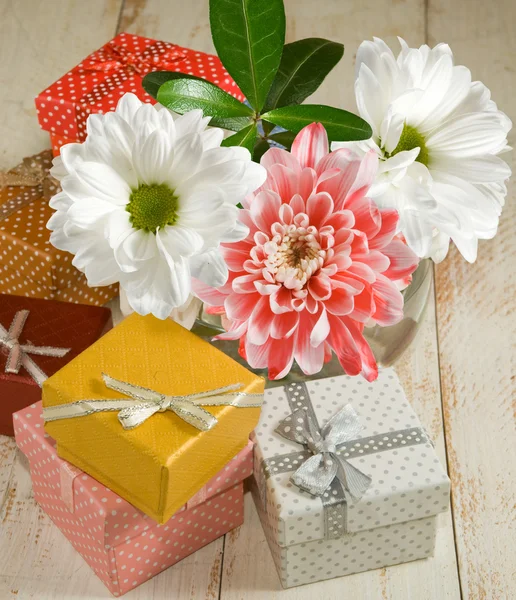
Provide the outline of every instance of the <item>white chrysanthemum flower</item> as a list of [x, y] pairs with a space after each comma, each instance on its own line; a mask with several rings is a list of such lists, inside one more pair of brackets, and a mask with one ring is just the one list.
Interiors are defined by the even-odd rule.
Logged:
[[88, 137], [83, 144], [68, 144], [61, 149], [61, 157], [55, 160], [52, 175], [60, 181], [63, 190], [49, 203], [56, 211], [47, 227], [52, 230], [51, 243], [56, 247], [74, 254], [73, 265], [86, 274], [90, 286], [101, 286], [119, 282], [132, 309], [143, 315], [151, 313], [160, 318], [167, 318], [173, 309], [183, 306], [189, 298], [192, 276], [213, 287], [224, 284], [228, 275], [227, 267], [219, 251], [219, 242], [238, 241], [247, 237], [247, 228], [238, 221], [238, 203], [266, 179], [266, 169], [251, 161], [249, 150], [237, 147], [220, 147], [224, 131], [207, 127], [210, 118], [203, 118], [201, 111], [192, 111], [181, 116], [174, 116], [166, 109], [141, 103], [134, 94], [126, 94], [120, 101], [115, 112], [89, 116], [87, 124]]
[[438, 263], [446, 256], [451, 238], [467, 261], [476, 261], [478, 239], [489, 239], [495, 235], [506, 193], [505, 181], [510, 175], [510, 169], [498, 155], [507, 149], [507, 134], [512, 125], [509, 119], [490, 98], [490, 91], [481, 82], [472, 82], [470, 70], [463, 66], [454, 66], [452, 53], [448, 45], [440, 44], [433, 48], [424, 45], [418, 49], [410, 48], [400, 39], [401, 51], [397, 58], [381, 39], [362, 42], [357, 54], [355, 92], [360, 115], [372, 126], [373, 138], [367, 142], [334, 144], [332, 148], [351, 147], [364, 151], [374, 148], [381, 159], [378, 177], [370, 193], [381, 207], [395, 207], [400, 215], [400, 229], [412, 249], [421, 257], [430, 256]]

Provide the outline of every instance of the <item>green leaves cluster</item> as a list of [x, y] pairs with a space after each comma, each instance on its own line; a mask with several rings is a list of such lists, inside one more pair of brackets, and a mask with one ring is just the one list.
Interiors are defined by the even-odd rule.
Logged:
[[[285, 45], [285, 16], [283, 0], [210, 0], [210, 22], [213, 41], [220, 59], [247, 99], [249, 105], [242, 103], [214, 84], [198, 77], [175, 72], [153, 72], [144, 78], [143, 85], [145, 90], [165, 106], [178, 113], [183, 113], [193, 109], [201, 109], [204, 115], [211, 117], [210, 124], [237, 132], [224, 140], [224, 146], [243, 146], [250, 150], [255, 161], [268, 149], [270, 140], [289, 148], [296, 133], [311, 122], [320, 122], [326, 129], [330, 140], [347, 141], [368, 139], [372, 134], [370, 126], [358, 116], [340, 109], [322, 105], [300, 104], [314, 92], [342, 57], [344, 50], [343, 44], [317, 38], [308, 38]], [[276, 125], [286, 131], [274, 132]]]

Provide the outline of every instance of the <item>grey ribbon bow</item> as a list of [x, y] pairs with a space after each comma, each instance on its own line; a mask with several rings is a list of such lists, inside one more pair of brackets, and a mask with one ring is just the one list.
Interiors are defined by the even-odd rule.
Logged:
[[30, 312], [29, 310], [21, 310], [16, 313], [8, 331], [0, 322], [0, 347], [6, 348], [8, 352], [5, 368], [5, 372], [9, 374], [18, 374], [22, 365], [40, 387], [47, 377], [43, 370], [27, 354], [32, 354], [51, 357], [64, 357], [71, 349], [60, 348], [45, 346], [36, 346], [30, 343], [22, 344], [19, 340]]
[[291, 478], [298, 487], [315, 496], [322, 496], [331, 485], [335, 478], [339, 480], [344, 489], [355, 503], [360, 499], [371, 484], [371, 478], [355, 467], [336, 452], [339, 446], [358, 437], [363, 428], [355, 411], [351, 405], [347, 404], [326, 423], [321, 430], [305, 409], [299, 408], [283, 420], [276, 429], [277, 433], [290, 440], [306, 446], [312, 454], [294, 473]]
[[243, 383], [237, 383], [199, 393], [180, 396], [169, 395], [113, 378], [105, 374], [101, 374], [107, 388], [123, 393], [127, 398], [117, 399], [98, 399], [82, 400], [72, 403], [42, 408], [44, 421], [52, 421], [85, 416], [101, 412], [113, 411], [118, 412], [118, 418], [124, 429], [129, 430], [139, 426], [156, 413], [169, 411], [173, 412], [187, 423], [202, 431], [207, 431], [213, 428], [218, 422], [217, 418], [200, 406], [231, 406], [239, 408], [254, 407], [260, 407], [263, 401], [263, 395], [243, 392], [227, 394], [243, 387]]

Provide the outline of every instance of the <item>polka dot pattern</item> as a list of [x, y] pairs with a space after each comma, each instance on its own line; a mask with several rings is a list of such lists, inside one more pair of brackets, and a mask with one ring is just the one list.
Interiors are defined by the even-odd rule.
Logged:
[[202, 493], [193, 498], [164, 525], [159, 525], [94, 479], [81, 472], [73, 481], [74, 513], [70, 512], [61, 497], [62, 465], [68, 464], [57, 456], [54, 440], [44, 433], [40, 401], [14, 415], [15, 430], [17, 444], [29, 460], [35, 499], [113, 594], [118, 597], [219, 537], [243, 523], [243, 479], [252, 473], [252, 443], [240, 452], [218, 475], [208, 482]]
[[[365, 428], [359, 435], [365, 444], [370, 437], [385, 433], [387, 449], [362, 456], [359, 452], [348, 452], [347, 460], [372, 478], [372, 484], [359, 502], [347, 505], [347, 529], [351, 534], [432, 516], [448, 508], [450, 487], [448, 478], [430, 442], [408, 447], [389, 446], [390, 432], [420, 428], [421, 424], [405, 397], [400, 383], [393, 369], [384, 369], [374, 383], [345, 376], [306, 382], [318, 423], [323, 426], [344, 404], [351, 402]], [[260, 421], [255, 431], [255, 479], [273, 509], [272, 520], [276, 523], [277, 543], [285, 547], [322, 539], [325, 531], [325, 517], [321, 500], [301, 490], [290, 481], [291, 472], [273, 473], [267, 480], [262, 471], [262, 461], [289, 455], [290, 460], [303, 460], [304, 448], [273, 431], [291, 412], [284, 387], [266, 390]], [[325, 492], [325, 500], [329, 501], [336, 490], [331, 488]]]
[[287, 588], [407, 562], [432, 556], [434, 550], [437, 521], [436, 516], [380, 527], [334, 540], [315, 540], [290, 546], [283, 546], [277, 543], [281, 535], [276, 518], [276, 508], [271, 498], [264, 507], [256, 482], [253, 482], [252, 490], [260, 519], [283, 587]]
[[0, 205], [7, 203], [19, 203], [21, 208], [0, 221], [0, 293], [47, 299], [52, 299], [75, 303], [98, 305], [104, 304], [118, 293], [118, 286], [114, 285], [101, 288], [89, 288], [85, 276], [72, 266], [73, 255], [54, 248], [50, 242], [50, 232], [45, 226], [54, 212], [42, 196], [26, 205], [27, 199], [33, 199], [34, 187], [10, 186], [0, 191]]
[[141, 84], [143, 75], [156, 70], [170, 70], [198, 76], [214, 83], [241, 101], [244, 97], [217, 57], [168, 43], [126, 33], [121, 33], [110, 42], [89, 56], [81, 63], [41, 93], [36, 99], [36, 105], [40, 126], [51, 134], [54, 152], [61, 141], [83, 141], [86, 137], [86, 121], [89, 114], [96, 113], [103, 113], [114, 110], [119, 99], [126, 92], [133, 92], [144, 102], [155, 103], [154, 99], [145, 92]]

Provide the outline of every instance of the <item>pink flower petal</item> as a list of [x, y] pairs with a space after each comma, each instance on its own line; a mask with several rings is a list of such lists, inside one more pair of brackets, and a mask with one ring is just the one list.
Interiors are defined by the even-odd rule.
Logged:
[[229, 269], [234, 272], [239, 272], [244, 271], [244, 264], [249, 256], [249, 249], [241, 246], [239, 248], [238, 244], [228, 244], [222, 247], [222, 255]]
[[252, 218], [256, 225], [262, 232], [269, 233], [272, 225], [278, 221], [278, 212], [281, 202], [280, 197], [275, 193], [267, 191], [262, 191], [255, 197], [250, 209]]
[[331, 286], [331, 282], [330, 278], [322, 274], [310, 277], [308, 284], [308, 288], [309, 294], [313, 296], [316, 300], [320, 301], [324, 301], [330, 298], [332, 291]]
[[418, 265], [419, 259], [413, 251], [402, 241], [398, 239], [394, 239], [387, 246], [383, 248], [382, 252], [389, 258], [390, 264], [389, 268], [383, 272], [384, 276], [394, 281], [400, 280], [404, 280], [414, 272]]
[[232, 289], [235, 293], [244, 294], [252, 293], [256, 293], [257, 289], [256, 290], [255, 282], [260, 278], [253, 274], [248, 275], [244, 275], [237, 277], [233, 280]]
[[328, 315], [330, 327], [330, 333], [327, 339], [345, 372], [349, 375], [358, 375], [362, 369], [362, 361], [359, 352], [352, 335], [349, 330], [345, 325], [341, 317]]
[[295, 359], [303, 372], [308, 375], [314, 374], [320, 371], [324, 363], [325, 352], [323, 343], [316, 347], [313, 346], [310, 341], [312, 330], [319, 317], [303, 312], [300, 316], [300, 320], [296, 335], [295, 349], [294, 354]]
[[280, 379], [286, 376], [289, 372], [292, 366], [294, 358], [294, 348], [295, 336], [291, 336], [290, 338], [284, 339], [271, 339], [268, 343], [269, 350], [268, 357], [268, 373], [269, 379], [274, 380]]
[[223, 307], [228, 294], [231, 292], [231, 286], [226, 285], [217, 289], [205, 284], [199, 280], [192, 278], [192, 290], [196, 296], [209, 305], [217, 307]]
[[270, 334], [273, 339], [280, 339], [290, 337], [295, 331], [298, 325], [299, 319], [299, 313], [292, 311], [281, 314], [275, 314], [273, 318]]
[[381, 227], [374, 237], [372, 236], [369, 237], [369, 245], [371, 249], [381, 249], [391, 241], [395, 235], [398, 224], [399, 218], [397, 210], [393, 209], [384, 209], [380, 211], [381, 215]]
[[352, 203], [358, 198], [363, 198], [375, 180], [378, 169], [378, 156], [374, 150], [370, 150], [362, 159], [355, 179], [349, 190], [344, 203], [344, 207], [348, 209], [348, 203]]
[[299, 172], [301, 168], [298, 160], [289, 152], [285, 150], [277, 148], [271, 148], [263, 155], [259, 163], [268, 170], [269, 170], [272, 165], [281, 164], [287, 167], [297, 173]]
[[352, 211], [355, 217], [355, 223], [354, 228], [359, 230], [365, 233], [368, 239], [372, 239], [377, 235], [381, 228], [382, 220], [380, 211], [374, 202], [355, 193], [345, 204], [346, 208]]
[[226, 314], [230, 320], [240, 321], [244, 321], [250, 318], [251, 314], [257, 303], [262, 297], [257, 293], [253, 294], [240, 294], [233, 292], [226, 299], [224, 304], [226, 309]]
[[338, 282], [338, 280], [332, 280], [332, 290], [331, 297], [327, 299], [324, 303], [325, 308], [332, 314], [341, 316], [350, 314], [353, 310], [354, 306], [354, 299], [353, 301], [354, 294], [349, 292], [354, 290], [345, 284]]
[[308, 167], [315, 168], [321, 159], [329, 153], [328, 137], [325, 128], [319, 123], [312, 123], [301, 130], [297, 135], [292, 145], [292, 153], [298, 160], [302, 167]]
[[395, 284], [383, 275], [379, 274], [375, 282], [372, 287], [376, 310], [372, 317], [380, 326], [389, 326], [398, 323], [403, 317], [403, 296], [397, 288]]
[[268, 367], [268, 359], [271, 342], [261, 345], [256, 345], [250, 342], [247, 336], [241, 340], [240, 352], [243, 357], [249, 364], [252, 368], [261, 369]]
[[270, 304], [272, 312], [276, 314], [282, 314], [293, 310], [292, 294], [291, 290], [281, 286], [275, 294], [270, 297]]
[[321, 344], [326, 340], [328, 336], [330, 331], [330, 327], [327, 314], [325, 309], [323, 307], [319, 318], [312, 330], [310, 334], [310, 343], [313, 347], [317, 347]]
[[268, 340], [274, 316], [270, 308], [268, 296], [260, 296], [258, 302], [256, 302], [249, 319], [247, 334], [248, 340], [253, 344], [258, 345], [262, 345]]
[[322, 226], [332, 213], [333, 209], [333, 201], [327, 193], [323, 192], [311, 195], [306, 203], [306, 211], [310, 220], [310, 224], [318, 228]]
[[362, 368], [361, 373], [367, 381], [374, 381], [378, 376], [378, 369], [374, 355], [365, 338], [363, 337], [362, 328], [360, 327], [349, 318], [345, 318], [345, 323], [359, 351], [362, 362]]

